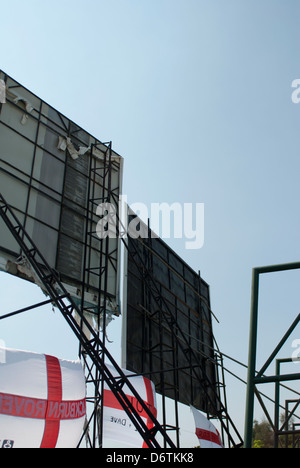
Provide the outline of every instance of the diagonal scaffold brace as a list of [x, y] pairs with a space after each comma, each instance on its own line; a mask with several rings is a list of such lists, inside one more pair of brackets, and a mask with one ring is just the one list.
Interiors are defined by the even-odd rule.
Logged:
[[[85, 352], [89, 357], [99, 372], [102, 378], [114, 395], [149, 448], [157, 449], [162, 447], [156, 439], [157, 435], [161, 435], [167, 445], [171, 448], [176, 448], [175, 444], [168, 436], [164, 427], [159, 423], [128, 378], [121, 369], [103, 343], [98, 335], [86, 319], [82, 310], [75, 303], [61, 282], [58, 273], [50, 267], [48, 263], [17, 218], [12, 209], [0, 193], [0, 215], [9, 230], [21, 249], [22, 253], [28, 260], [42, 284], [44, 290], [49, 296], [54, 306], [58, 308], [81, 344]], [[137, 411], [124, 391], [125, 384], [134, 396], [152, 424], [153, 428], [148, 428], [143, 419]], [[90, 340], [83, 331], [82, 327], [75, 318], [74, 311], [80, 318], [81, 322], [86, 328], [91, 337]], [[115, 370], [118, 376], [114, 376], [106, 364], [107, 361]]]

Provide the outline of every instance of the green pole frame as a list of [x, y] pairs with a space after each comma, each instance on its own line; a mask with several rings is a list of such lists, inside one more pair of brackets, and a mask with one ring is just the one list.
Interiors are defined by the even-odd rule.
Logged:
[[[248, 366], [247, 389], [246, 400], [245, 425], [244, 448], [251, 448], [252, 444], [254, 413], [255, 385], [261, 383], [265, 383], [271, 381], [277, 381], [278, 377], [275, 376], [268, 378], [263, 377], [263, 373], [268, 367], [292, 331], [300, 321], [300, 315], [296, 320], [264, 365], [259, 373], [256, 374], [257, 337], [258, 331], [258, 308], [259, 286], [259, 275], [267, 273], [300, 269], [300, 262], [293, 262], [295, 263], [280, 264], [254, 268], [252, 271], [252, 281], [250, 321], [249, 343]], [[300, 378], [299, 374], [289, 377]]]

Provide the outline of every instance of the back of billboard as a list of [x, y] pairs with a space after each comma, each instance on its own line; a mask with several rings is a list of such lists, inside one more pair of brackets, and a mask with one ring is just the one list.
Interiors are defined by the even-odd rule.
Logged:
[[124, 368], [136, 373], [145, 375], [154, 382], [158, 393], [187, 405], [192, 405], [200, 410], [214, 415], [219, 410], [219, 405], [212, 319], [212, 312], [210, 306], [210, 293], [208, 284], [167, 245], [162, 239], [157, 236], [130, 210], [128, 220], [129, 230], [132, 222], [139, 224], [142, 236], [137, 238], [129, 235], [125, 252], [125, 267], [123, 313], [123, 331], [122, 364]]
[[[123, 160], [119, 155], [111, 150], [111, 145], [102, 143], [0, 70], [0, 79], [2, 94], [0, 105], [0, 191], [13, 210], [27, 232], [53, 269], [59, 273], [62, 281], [74, 298], [80, 301], [83, 285], [85, 285], [85, 296], [90, 304], [97, 304], [99, 293], [99, 278], [91, 272], [100, 264], [104, 264], [102, 256], [106, 256], [107, 274], [105, 297], [109, 299], [111, 310], [116, 312], [118, 307], [120, 243], [118, 239], [103, 239], [107, 244], [104, 249], [99, 249], [99, 238], [88, 236], [88, 232], [95, 232], [97, 223], [96, 204], [110, 200], [118, 208], [118, 200], [121, 189]], [[3, 221], [0, 221], [0, 269], [7, 272], [33, 282], [37, 282], [34, 274]]]

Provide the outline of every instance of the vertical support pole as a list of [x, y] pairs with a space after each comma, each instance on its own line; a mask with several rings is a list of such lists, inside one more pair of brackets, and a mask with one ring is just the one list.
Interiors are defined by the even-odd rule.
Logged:
[[252, 271], [252, 285], [251, 308], [249, 343], [248, 368], [247, 393], [246, 400], [245, 429], [244, 444], [244, 448], [251, 448], [252, 443], [254, 412], [255, 384], [256, 355], [257, 343], [258, 313], [259, 276], [258, 270], [255, 267]]

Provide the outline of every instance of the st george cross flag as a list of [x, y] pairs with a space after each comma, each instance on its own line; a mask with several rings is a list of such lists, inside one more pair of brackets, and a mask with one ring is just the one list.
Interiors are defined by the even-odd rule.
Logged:
[[205, 417], [202, 413], [192, 406], [190, 406], [192, 412], [194, 417], [196, 429], [196, 434], [199, 440], [200, 448], [224, 448], [222, 444], [221, 439], [219, 433], [212, 423]]
[[86, 387], [85, 378], [82, 366], [79, 361], [70, 361], [60, 360], [55, 357], [51, 356], [16, 350], [2, 349], [2, 358], [0, 362], [0, 448], [76, 448], [82, 434], [86, 415]]
[[[121, 405], [105, 383], [104, 389], [103, 428], [104, 444], [107, 445], [112, 441], [117, 442], [119, 447], [149, 448], [148, 447]], [[148, 379], [142, 376], [137, 376], [133, 373], [123, 369], [124, 374], [129, 378], [132, 385], [150, 410], [155, 418], [157, 414], [156, 394], [154, 384]], [[149, 430], [153, 427], [153, 423], [141, 406], [137, 399], [133, 395], [128, 386], [124, 385], [123, 390], [135, 409], [143, 419]], [[116, 372], [112, 366], [108, 366], [112, 374], [116, 377]]]

